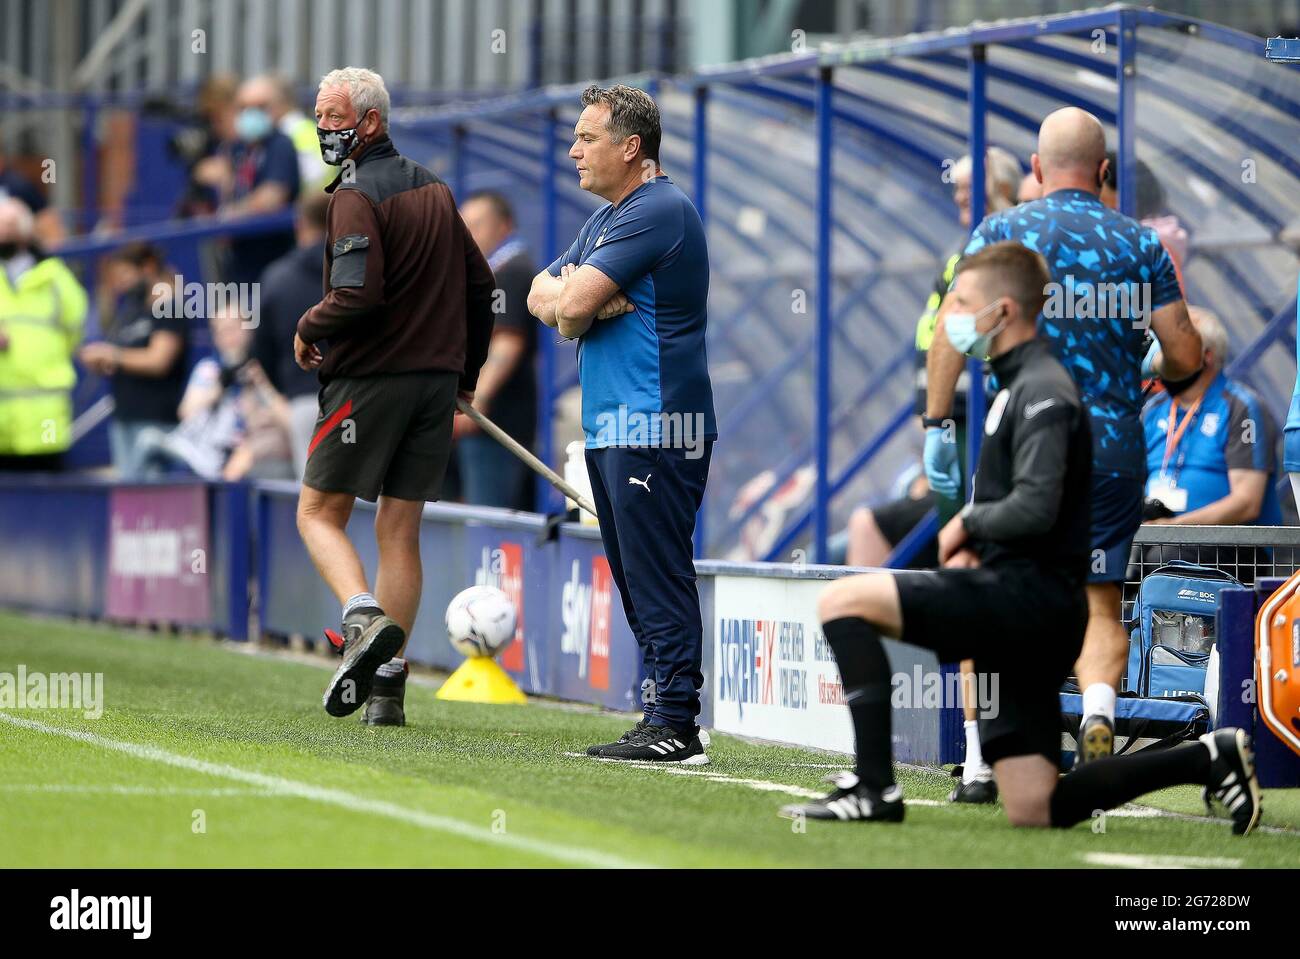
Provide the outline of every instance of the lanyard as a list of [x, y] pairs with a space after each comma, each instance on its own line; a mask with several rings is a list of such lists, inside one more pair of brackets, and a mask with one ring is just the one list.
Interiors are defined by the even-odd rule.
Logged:
[[1167, 427], [1166, 446], [1161, 471], [1163, 476], [1166, 472], [1171, 456], [1178, 446], [1185, 431], [1195, 417], [1204, 397], [1202, 396], [1196, 400], [1188, 410], [1181, 423], [1175, 428], [1178, 407], [1177, 401], [1171, 398]]

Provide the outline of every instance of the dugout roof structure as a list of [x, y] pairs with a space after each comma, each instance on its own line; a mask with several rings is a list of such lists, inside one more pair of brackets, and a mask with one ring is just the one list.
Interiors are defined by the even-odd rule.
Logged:
[[[1050, 110], [1074, 104], [1098, 115], [1119, 158], [1121, 209], [1177, 217], [1188, 238], [1183, 274], [1188, 301], [1218, 312], [1231, 336], [1231, 372], [1258, 390], [1281, 421], [1295, 380], [1296, 289], [1300, 204], [1300, 73], [1266, 60], [1264, 39], [1188, 17], [1120, 4], [1076, 13], [972, 25], [962, 29], [846, 44], [702, 69], [689, 75], [618, 78], [648, 88], [659, 100], [664, 121], [663, 166], [696, 203], [709, 231], [712, 269], [709, 352], [721, 435], [697, 538], [698, 556], [736, 559], [821, 560], [854, 506], [888, 499], [919, 460], [920, 436], [913, 417], [915, 324], [943, 262], [964, 240], [944, 171], [961, 155], [972, 153], [975, 222], [983, 211], [982, 145], [1004, 146], [1027, 168], [1039, 123]], [[498, 189], [515, 203], [521, 232], [540, 264], [562, 252], [599, 200], [579, 189], [568, 153], [581, 88], [573, 85], [443, 106], [395, 108], [391, 125], [400, 149], [444, 173], [459, 198], [480, 189]], [[60, 254], [85, 259], [127, 239], [180, 240], [284, 226], [274, 217], [237, 225], [171, 224], [116, 237], [75, 239]], [[542, 337], [543, 421], [577, 381], [574, 347]], [[1138, 160], [1158, 187], [1137, 211]], [[560, 458], [543, 428], [538, 451], [549, 463]]]

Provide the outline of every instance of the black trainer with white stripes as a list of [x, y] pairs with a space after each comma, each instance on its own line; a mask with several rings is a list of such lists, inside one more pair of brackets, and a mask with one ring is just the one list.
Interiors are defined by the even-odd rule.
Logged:
[[894, 784], [881, 791], [873, 790], [862, 785], [854, 772], [845, 770], [827, 776], [824, 780], [837, 788], [826, 796], [807, 803], [786, 805], [780, 809], [779, 815], [791, 819], [801, 818], [832, 821], [864, 821], [903, 822], [905, 807], [901, 788]]
[[679, 731], [667, 726], [645, 725], [638, 731], [631, 733], [625, 742], [612, 744], [601, 748], [597, 758], [630, 761], [665, 763], [676, 763], [686, 765], [704, 765], [710, 762], [700, 738], [698, 726], [689, 732]]
[[1257, 824], [1261, 813], [1261, 792], [1255, 772], [1250, 738], [1245, 731], [1235, 728], [1224, 728], [1201, 736], [1200, 740], [1209, 749], [1211, 760], [1210, 778], [1202, 794], [1208, 810], [1213, 811], [1211, 799], [1219, 800], [1233, 821], [1233, 833], [1246, 836]]
[[593, 745], [588, 747], [586, 752], [588, 756], [596, 757], [600, 756], [603, 750], [609, 748], [626, 744], [630, 739], [637, 735], [648, 725], [647, 720], [643, 719], [636, 722], [634, 726], [622, 734], [618, 740], [614, 742]]

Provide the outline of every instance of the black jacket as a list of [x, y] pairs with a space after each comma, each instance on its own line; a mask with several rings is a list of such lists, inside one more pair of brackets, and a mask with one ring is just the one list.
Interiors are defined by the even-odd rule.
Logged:
[[991, 361], [1000, 389], [990, 402], [971, 504], [963, 510], [963, 523], [984, 566], [1021, 560], [1083, 580], [1087, 576], [1089, 555], [1089, 509], [1092, 451], [1089, 420], [1072, 379], [1041, 338], [1026, 342]]
[[493, 304], [495, 283], [492, 272], [461, 219], [449, 187], [428, 170], [399, 154], [385, 135], [359, 153], [354, 167], [347, 164], [330, 186], [323, 300], [303, 313], [296, 332], [309, 344], [326, 338], [330, 345], [319, 371], [322, 384], [332, 377], [419, 371], [451, 371], [460, 374], [460, 389], [473, 391], [486, 356], [494, 322]]
[[310, 246], [298, 247], [268, 266], [261, 279], [261, 320], [254, 334], [253, 355], [260, 363], [275, 389], [288, 398], [316, 394], [320, 386], [316, 372], [299, 369], [294, 356], [293, 337], [299, 319], [305, 311], [315, 305], [321, 298], [321, 265], [324, 255], [324, 241]]

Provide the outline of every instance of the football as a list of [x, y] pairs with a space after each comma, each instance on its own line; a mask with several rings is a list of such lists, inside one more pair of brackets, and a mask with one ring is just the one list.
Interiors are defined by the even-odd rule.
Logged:
[[445, 620], [451, 645], [467, 657], [492, 657], [512, 640], [516, 626], [516, 609], [509, 597], [501, 590], [492, 586], [481, 585], [467, 588], [454, 597], [447, 608]]

